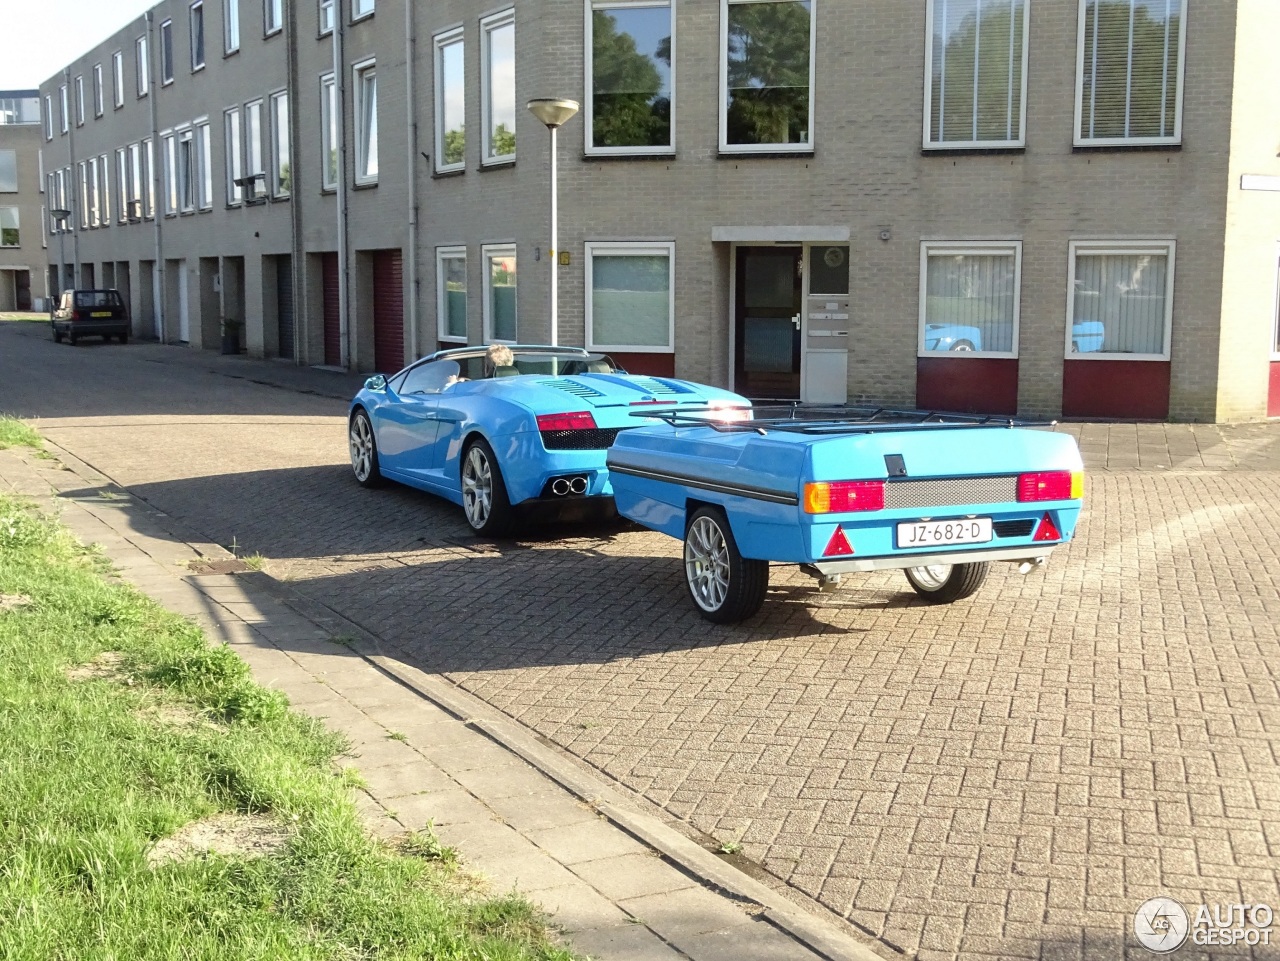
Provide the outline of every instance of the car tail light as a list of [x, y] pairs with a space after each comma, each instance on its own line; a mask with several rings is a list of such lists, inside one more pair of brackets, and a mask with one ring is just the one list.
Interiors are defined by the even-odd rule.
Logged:
[[1052, 517], [1047, 512], [1040, 522], [1033, 538], [1033, 542], [1045, 542], [1058, 541], [1062, 539], [1062, 535], [1060, 531], [1053, 521]]
[[591, 413], [585, 411], [556, 414], [540, 415], [537, 418], [539, 432], [556, 431], [591, 430], [596, 429], [596, 424]]
[[1073, 499], [1081, 499], [1083, 495], [1084, 477], [1083, 472], [1054, 471], [1022, 474], [1018, 476], [1017, 501], [1022, 502], [1053, 501]]
[[804, 488], [804, 510], [808, 513], [817, 514], [883, 510], [885, 497], [885, 482], [881, 480], [868, 481], [852, 481], [806, 484]]
[[89, 319], [90, 311], [77, 309], [73, 311], [73, 320], [84, 320]]
[[852, 556], [855, 552], [842, 527], [838, 525], [832, 535], [824, 552], [823, 557], [844, 556]]

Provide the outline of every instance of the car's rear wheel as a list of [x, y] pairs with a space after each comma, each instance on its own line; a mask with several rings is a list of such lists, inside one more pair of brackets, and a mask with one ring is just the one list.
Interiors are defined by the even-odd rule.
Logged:
[[358, 482], [364, 487], [376, 487], [382, 483], [376, 440], [368, 414], [361, 408], [352, 415], [349, 426], [349, 439], [350, 455], [353, 472]]
[[967, 340], [962, 340], [955, 343], [951, 348], [952, 351], [971, 352], [975, 350], [973, 343]]
[[743, 558], [739, 551], [726, 517], [719, 508], [701, 507], [693, 514], [686, 531], [684, 546], [686, 584], [691, 597], [702, 616], [715, 623], [728, 624], [744, 620], [758, 612], [764, 600], [768, 584], [768, 562]]
[[989, 573], [990, 562], [930, 565], [905, 569], [904, 573], [911, 587], [920, 595], [932, 603], [945, 604], [969, 597], [981, 587]]
[[514, 516], [500, 468], [490, 445], [484, 439], [475, 439], [464, 452], [461, 469], [461, 483], [464, 514], [471, 528], [478, 534], [488, 537], [501, 537], [510, 533], [514, 524]]

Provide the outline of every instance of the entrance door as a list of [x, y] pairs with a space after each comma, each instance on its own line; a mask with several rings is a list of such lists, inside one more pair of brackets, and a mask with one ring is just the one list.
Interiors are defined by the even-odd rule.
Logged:
[[179, 342], [188, 343], [190, 339], [190, 308], [186, 260], [178, 261], [177, 275], [179, 299]]
[[341, 365], [340, 290], [339, 261], [336, 253], [321, 254], [322, 266], [322, 285], [323, 289], [322, 304], [324, 348], [324, 365], [336, 367]]
[[752, 398], [798, 400], [801, 396], [802, 248], [798, 247], [737, 247], [735, 261], [735, 390]]
[[278, 357], [293, 360], [295, 356], [293, 283], [291, 256], [284, 255], [276, 258], [278, 345]]
[[402, 259], [400, 250], [376, 251], [373, 256], [373, 289], [374, 362], [376, 370], [389, 374], [396, 372], [404, 366], [404, 324]]

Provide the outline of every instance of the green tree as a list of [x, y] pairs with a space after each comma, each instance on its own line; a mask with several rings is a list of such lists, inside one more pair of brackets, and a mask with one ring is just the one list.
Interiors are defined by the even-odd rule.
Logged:
[[670, 64], [670, 38], [665, 38], [651, 57], [638, 51], [635, 39], [631, 34], [619, 31], [616, 18], [606, 11], [598, 10], [593, 13], [593, 87], [594, 110], [593, 141], [596, 146], [662, 146], [670, 144], [670, 98], [663, 95], [664, 79], [652, 60], [657, 59]]
[[[945, 37], [935, 34], [933, 45], [932, 98], [932, 136], [939, 141], [980, 141], [1016, 139], [1020, 136], [1023, 9], [1023, 0], [985, 0]], [[939, 30], [947, 30], [949, 24], [939, 24]]]
[[465, 158], [465, 129], [462, 125], [455, 129], [446, 131], [444, 139], [444, 154], [443, 163], [448, 164], [462, 163]]
[[516, 150], [516, 136], [515, 131], [509, 129], [504, 123], [500, 123], [491, 135], [490, 148], [490, 155], [495, 157], [515, 155]]
[[1178, 13], [1157, 17], [1145, 6], [1131, 6], [1127, 0], [1096, 0], [1087, 6], [1085, 34], [1081, 134], [1086, 137], [1108, 138], [1169, 136], [1174, 132], [1176, 116], [1179, 38], [1182, 25]]
[[806, 143], [808, 138], [810, 62], [810, 3], [806, 0], [729, 5], [728, 42], [728, 82], [727, 133], [730, 144], [773, 144]]

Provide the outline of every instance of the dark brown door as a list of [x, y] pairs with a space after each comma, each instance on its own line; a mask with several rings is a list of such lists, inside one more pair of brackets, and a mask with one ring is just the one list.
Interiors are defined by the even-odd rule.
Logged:
[[404, 327], [402, 259], [400, 250], [376, 251], [373, 256], [374, 316], [374, 353], [375, 369], [379, 372], [390, 374], [400, 370], [404, 365]]
[[322, 301], [324, 348], [324, 363], [328, 366], [340, 366], [342, 362], [341, 353], [339, 261], [336, 253], [322, 254]]
[[291, 256], [276, 257], [277, 273], [277, 290], [278, 354], [281, 358], [294, 359], [295, 355], [293, 279]]
[[736, 252], [735, 275], [735, 390], [752, 398], [767, 399], [799, 399], [801, 386], [801, 373], [802, 247], [739, 247]]

